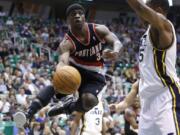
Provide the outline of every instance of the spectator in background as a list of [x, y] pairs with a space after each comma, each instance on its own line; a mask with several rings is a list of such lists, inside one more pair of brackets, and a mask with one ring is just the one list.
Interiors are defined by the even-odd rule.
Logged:
[[4, 81], [4, 79], [0, 78], [0, 94], [6, 94], [8, 91], [7, 87]]
[[10, 16], [6, 22], [6, 25], [9, 26], [13, 26], [14, 24], [14, 22], [12, 18]]
[[1, 111], [0, 112], [4, 114], [6, 114], [10, 112], [10, 109], [11, 105], [9, 101], [9, 99], [6, 95], [2, 100], [3, 104], [1, 108], [0, 109]]
[[27, 99], [27, 94], [26, 96], [25, 91], [23, 87], [22, 86], [19, 90], [19, 94], [16, 95], [17, 103], [21, 105], [25, 105], [24, 106], [27, 104], [26, 97]]
[[[46, 20], [42, 20], [38, 18], [26, 16], [15, 16], [11, 19], [15, 25], [5, 26], [8, 19], [6, 15], [6, 19], [0, 19], [1, 26], [0, 30], [4, 30], [7, 29], [6, 32], [0, 32], [1, 36], [0, 35], [0, 66], [3, 65], [5, 69], [0, 70], [1, 74], [0, 78], [4, 80], [3, 84], [7, 86], [7, 93], [9, 92], [10, 96], [5, 98], [10, 100], [6, 104], [9, 106], [5, 107], [4, 106], [5, 99], [1, 98], [0, 103], [0, 107], [1, 111], [6, 112], [8, 110], [13, 113], [22, 108], [22, 106], [16, 104], [16, 99], [14, 99], [14, 94], [19, 94], [18, 90], [20, 86], [23, 87], [28, 98], [26, 98], [27, 106], [26, 104], [26, 108], [32, 100], [34, 93], [31, 92], [28, 86], [26, 78], [30, 79], [32, 81], [31, 84], [35, 85], [38, 91], [42, 89], [46, 85], [50, 84], [51, 79], [48, 74], [43, 73], [50, 72], [45, 69], [53, 69], [55, 66], [55, 64], [58, 60], [50, 62], [49, 59], [45, 58], [43, 52], [41, 52], [41, 57], [37, 47], [33, 48], [29, 44], [39, 43], [40, 46], [44, 48], [48, 47], [52, 53], [52, 51], [56, 51], [59, 44], [63, 38], [64, 34], [67, 30], [67, 25], [58, 19], [57, 21]], [[109, 102], [109, 103], [121, 101], [126, 95], [129, 91], [132, 83], [138, 75], [139, 71], [137, 67], [133, 66], [137, 63], [139, 43], [139, 38], [144, 31], [143, 27], [141, 26], [139, 22], [127, 21], [132, 19], [128, 15], [124, 15], [121, 23], [119, 17], [112, 22], [108, 22], [109, 28], [116, 33], [119, 39], [122, 39], [125, 48], [124, 53], [115, 66], [110, 62], [106, 62], [106, 67], [111, 76], [117, 78], [116, 83], [112, 80], [108, 81], [108, 88], [105, 94]], [[109, 120], [111, 118], [104, 117], [109, 121], [105, 124], [108, 125], [109, 132], [114, 133], [113, 124], [120, 126], [120, 122], [123, 114], [114, 112], [112, 115], [113, 119]], [[49, 127], [48, 122], [45, 122], [45, 127], [42, 135], [46, 135], [52, 134]], [[180, 48], [180, 28], [177, 27], [177, 32], [178, 48]], [[180, 74], [180, 58], [178, 57], [177, 62], [177, 70], [179, 76]], [[68, 119], [69, 129], [71, 126], [71, 121], [72, 120]], [[136, 67], [136, 71], [133, 74], [131, 70], [135, 69]], [[178, 56], [180, 55], [180, 49], [178, 49]], [[51, 66], [47, 67], [47, 63], [50, 63]], [[24, 130], [20, 134], [25, 134]], [[12, 63], [15, 59], [16, 64]], [[108, 23], [104, 21], [99, 23]], [[22, 41], [25, 41], [24, 47]], [[121, 127], [121, 132], [123, 132], [122, 129], [124, 127]], [[15, 69], [12, 65], [16, 65]], [[133, 65], [130, 67], [126, 66], [128, 65]], [[117, 69], [115, 73], [113, 69]], [[30, 76], [26, 75], [30, 72]], [[45, 31], [44, 28], [48, 28]], [[47, 39], [49, 34], [49, 40]], [[2, 98], [5, 94], [3, 93]], [[62, 127], [64, 128], [68, 128], [68, 127]], [[48, 121], [51, 122], [51, 119]], [[27, 95], [31, 95], [30, 97]], [[1, 63], [2, 58], [2, 65]]]
[[3, 60], [2, 62], [2, 58], [0, 58], [0, 72], [3, 72], [5, 68], [4, 65]]

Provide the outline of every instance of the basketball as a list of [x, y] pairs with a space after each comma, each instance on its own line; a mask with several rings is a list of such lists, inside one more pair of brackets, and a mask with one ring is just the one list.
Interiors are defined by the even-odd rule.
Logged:
[[71, 66], [67, 66], [59, 67], [57, 66], [56, 70], [53, 76], [53, 84], [56, 92], [63, 94], [71, 94], [75, 93], [78, 89], [81, 83], [81, 76], [78, 70], [75, 68]]

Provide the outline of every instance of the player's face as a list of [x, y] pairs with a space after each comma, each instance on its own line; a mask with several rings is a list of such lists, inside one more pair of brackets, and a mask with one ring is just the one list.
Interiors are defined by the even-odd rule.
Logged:
[[69, 23], [71, 27], [77, 27], [81, 28], [83, 25], [85, 21], [85, 15], [83, 11], [79, 9], [75, 10], [74, 10], [69, 14], [68, 19], [68, 23]]

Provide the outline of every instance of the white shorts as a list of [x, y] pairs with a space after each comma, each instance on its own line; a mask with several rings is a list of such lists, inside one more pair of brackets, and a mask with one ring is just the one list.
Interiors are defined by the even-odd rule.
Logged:
[[[176, 89], [176, 95], [175, 92], [173, 95], [172, 92], [167, 88], [165, 88], [163, 93], [155, 97], [151, 97], [147, 99], [144, 97], [140, 97], [141, 101], [141, 111], [139, 125], [139, 135], [180, 135], [180, 131], [179, 126], [180, 124], [180, 93], [179, 96]], [[179, 106], [179, 109], [176, 108], [178, 108]]]

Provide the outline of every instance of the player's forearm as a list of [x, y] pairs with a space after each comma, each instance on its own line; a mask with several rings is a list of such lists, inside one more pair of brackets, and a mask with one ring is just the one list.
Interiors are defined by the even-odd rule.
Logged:
[[137, 12], [139, 14], [143, 14], [143, 11], [145, 11], [145, 8], [146, 6], [144, 2], [140, 0], [127, 0], [128, 3], [130, 7], [134, 10], [136, 11], [134, 12]]
[[75, 112], [73, 112], [74, 117], [71, 128], [71, 135], [76, 135], [79, 127], [81, 118], [83, 115], [83, 113]]
[[126, 103], [127, 107], [131, 106], [133, 104], [135, 97], [136, 99], [137, 94], [137, 90], [135, 89], [131, 89], [131, 91], [126, 97], [124, 101]]
[[73, 121], [71, 129], [71, 135], [76, 135], [78, 130], [79, 125], [79, 121]]
[[138, 89], [139, 81], [136, 81], [132, 86], [130, 93], [128, 94], [124, 100], [125, 101], [120, 102], [116, 107], [116, 111], [118, 112], [122, 112], [123, 111], [127, 108], [133, 104], [134, 100], [136, 97], [138, 93]]
[[68, 52], [66, 52], [61, 55], [60, 56], [59, 62], [57, 66], [57, 67], [67, 65], [69, 64], [69, 59], [70, 53]]
[[127, 1], [130, 6], [136, 13], [139, 17], [150, 24], [154, 27], [161, 30], [162, 29], [164, 25], [163, 25], [166, 20], [164, 18], [151, 8], [146, 5], [142, 0], [127, 0]]
[[117, 38], [113, 43], [113, 51], [118, 53], [122, 50], [123, 46], [123, 45]]
[[124, 111], [128, 106], [128, 104], [124, 101], [120, 102], [119, 104], [117, 104], [116, 108], [116, 112], [118, 112], [119, 113]]
[[73, 123], [71, 129], [71, 135], [76, 135], [77, 134], [78, 126], [76, 123]]
[[154, 13], [152, 9], [151, 9], [147, 6], [146, 5], [142, 0], [127, 0], [127, 1], [129, 5], [136, 13], [139, 17], [148, 22], [151, 23], [154, 17], [153, 16]]

